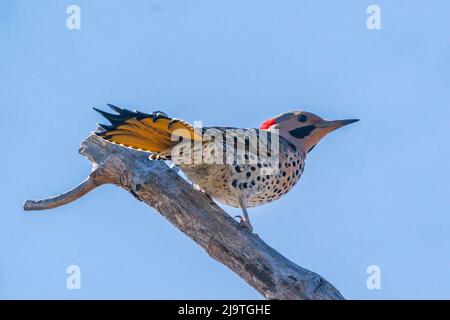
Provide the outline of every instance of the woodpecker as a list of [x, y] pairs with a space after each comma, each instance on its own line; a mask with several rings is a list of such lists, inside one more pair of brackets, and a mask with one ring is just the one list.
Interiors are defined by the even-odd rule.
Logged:
[[94, 108], [111, 123], [107, 125], [100, 124], [96, 135], [110, 142], [150, 153], [150, 160], [171, 160], [179, 167], [186, 177], [212, 198], [222, 203], [242, 209], [243, 216], [238, 216], [241, 225], [252, 233], [253, 228], [246, 208], [259, 206], [277, 200], [290, 191], [299, 180], [304, 170], [307, 155], [326, 134], [359, 120], [353, 119], [328, 121], [312, 113], [304, 111], [287, 112], [267, 120], [257, 129], [246, 129], [230, 127], [213, 127], [195, 128], [185, 121], [169, 117], [165, 112], [157, 111], [150, 114], [121, 108], [108, 104], [115, 114]]

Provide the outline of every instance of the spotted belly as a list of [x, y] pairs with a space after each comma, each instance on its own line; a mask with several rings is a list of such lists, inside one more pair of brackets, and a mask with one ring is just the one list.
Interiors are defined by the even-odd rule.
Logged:
[[247, 207], [253, 207], [265, 204], [278, 199], [290, 191], [300, 178], [304, 169], [304, 159], [295, 153], [280, 160], [276, 166], [264, 163], [237, 165], [218, 164], [208, 165], [194, 165], [181, 167], [182, 170], [190, 180], [196, 184], [209, 195], [220, 202], [235, 207], [240, 207], [239, 198], [241, 197], [245, 202]]

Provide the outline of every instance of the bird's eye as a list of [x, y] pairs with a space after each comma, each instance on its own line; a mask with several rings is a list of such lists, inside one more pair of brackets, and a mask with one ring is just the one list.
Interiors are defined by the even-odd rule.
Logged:
[[307, 120], [307, 116], [302, 114], [302, 115], [299, 116], [298, 119], [300, 122], [306, 122]]

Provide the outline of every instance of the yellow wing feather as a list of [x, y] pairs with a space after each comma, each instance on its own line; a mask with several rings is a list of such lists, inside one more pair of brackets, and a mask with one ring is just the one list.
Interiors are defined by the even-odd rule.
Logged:
[[160, 112], [155, 112], [150, 114], [139, 112], [135, 112], [109, 105], [118, 114], [111, 114], [95, 108], [94, 109], [103, 115], [112, 125], [99, 125], [101, 130], [95, 133], [106, 140], [115, 143], [128, 147], [154, 153], [166, 153], [182, 139], [197, 140], [202, 140], [202, 135], [198, 132], [189, 124], [181, 120], [170, 118], [164, 113]]

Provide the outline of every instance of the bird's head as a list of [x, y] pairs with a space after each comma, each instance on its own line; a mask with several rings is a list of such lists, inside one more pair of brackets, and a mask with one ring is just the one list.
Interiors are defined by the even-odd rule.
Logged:
[[295, 111], [284, 113], [274, 118], [266, 120], [261, 126], [260, 129], [270, 130], [275, 129], [279, 130], [279, 135], [303, 150], [305, 154], [312, 150], [317, 143], [327, 134], [341, 127], [358, 121], [358, 119], [336, 120], [331, 121], [322, 119], [322, 118], [312, 113], [304, 111]]

